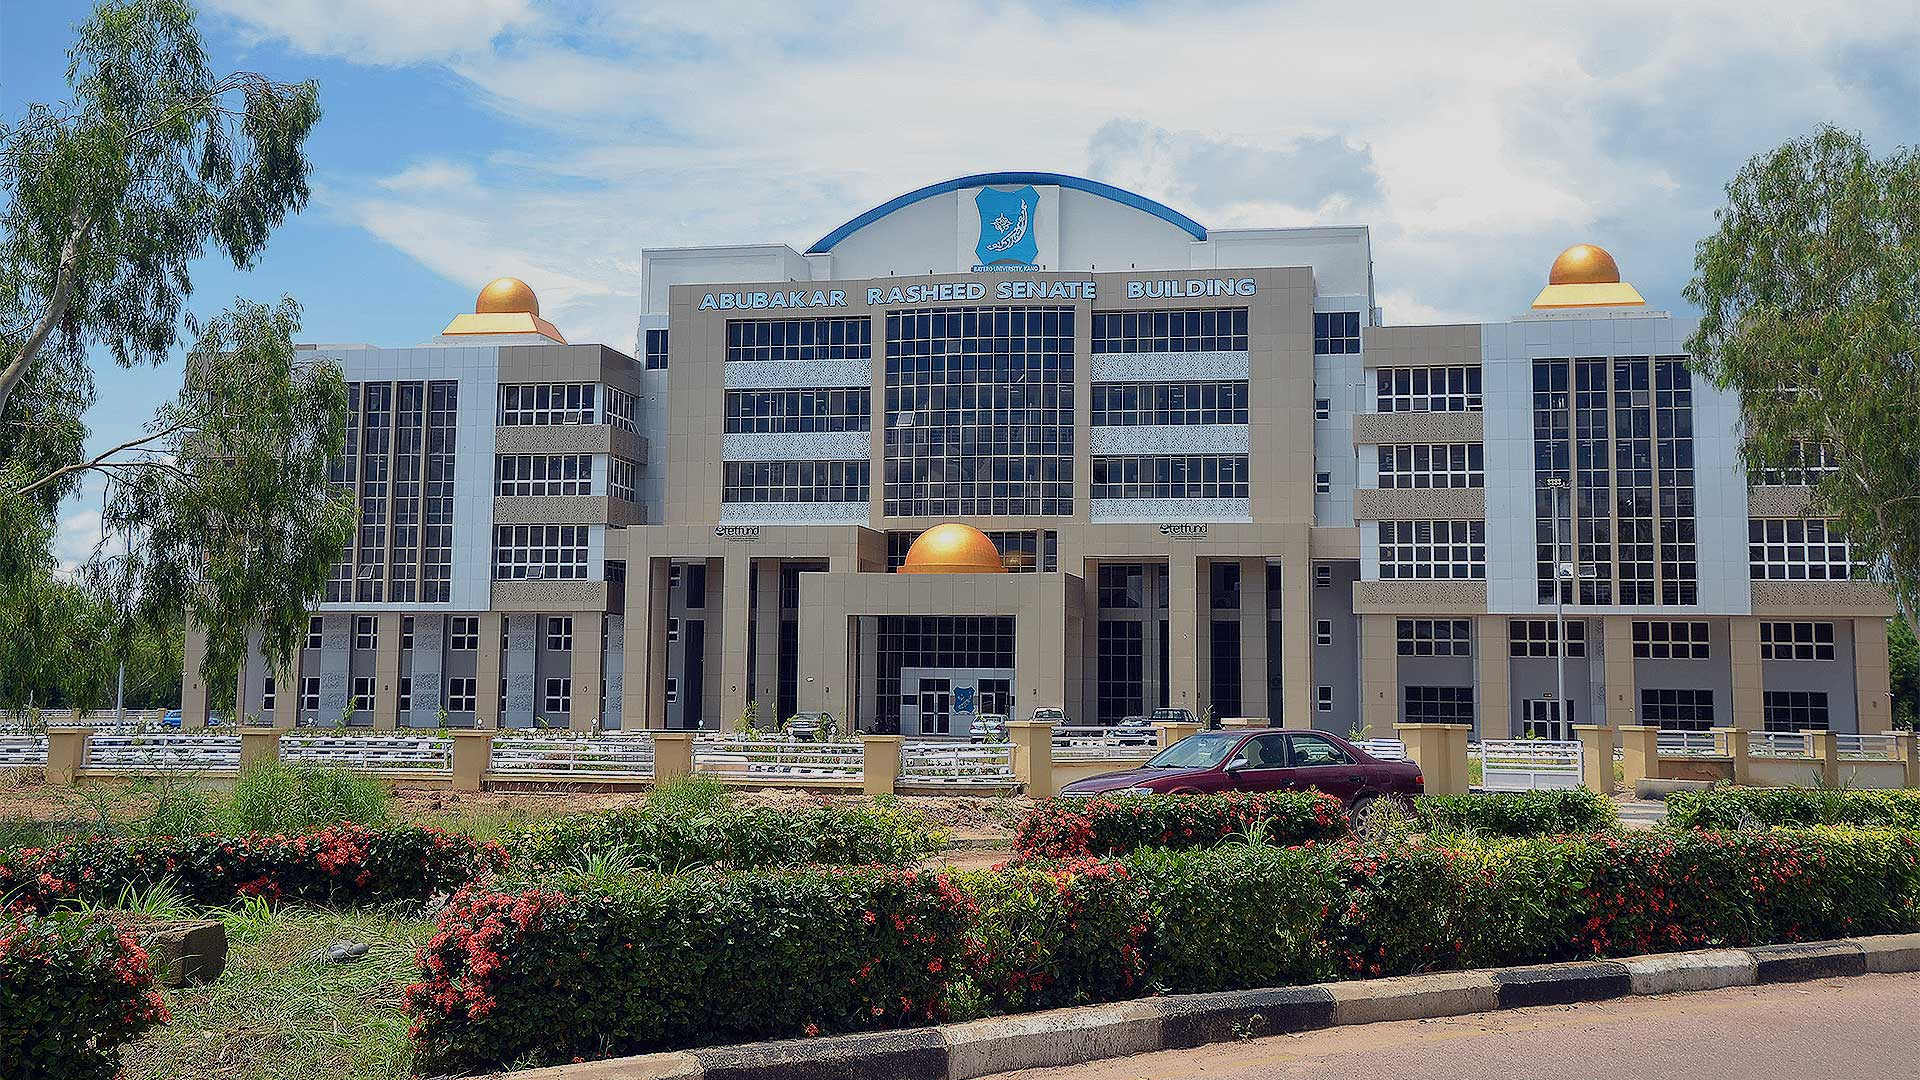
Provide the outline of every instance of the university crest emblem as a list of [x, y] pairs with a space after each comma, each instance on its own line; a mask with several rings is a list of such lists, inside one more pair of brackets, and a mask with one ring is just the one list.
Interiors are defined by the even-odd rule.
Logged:
[[975, 195], [980, 218], [980, 231], [976, 252], [981, 265], [1009, 264], [1031, 265], [1037, 261], [1038, 252], [1034, 231], [1039, 200], [1036, 189], [1030, 185], [1013, 191], [999, 191], [984, 187]]

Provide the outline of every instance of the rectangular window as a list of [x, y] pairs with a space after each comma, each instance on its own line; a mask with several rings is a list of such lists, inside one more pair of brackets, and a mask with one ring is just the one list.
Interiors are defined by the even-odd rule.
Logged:
[[1664, 730], [1703, 731], [1712, 730], [1715, 720], [1712, 691], [1703, 689], [1642, 689], [1641, 694], [1640, 720], [1643, 725], [1658, 727]]
[[500, 426], [558, 425], [595, 424], [598, 419], [599, 385], [594, 383], [569, 383], [565, 384], [512, 384], [500, 386], [499, 408], [497, 421]]
[[1314, 317], [1314, 355], [1354, 354], [1361, 352], [1361, 331], [1360, 312], [1315, 312]]
[[585, 580], [587, 576], [587, 550], [591, 528], [586, 525], [501, 525], [495, 527], [495, 580], [535, 580], [550, 579]]
[[447, 709], [449, 713], [473, 713], [477, 707], [477, 679], [469, 677], [455, 677], [448, 680], [447, 697]]
[[1669, 622], [1635, 621], [1632, 626], [1633, 640], [1633, 654], [1636, 659], [1677, 660], [1705, 660], [1710, 658], [1709, 639], [1709, 624], [1705, 622]]
[[1827, 476], [1838, 470], [1836, 464], [1826, 446], [1818, 443], [1797, 442], [1776, 466], [1761, 470], [1756, 479], [1757, 484], [1773, 486], [1816, 486]]
[[409, 615], [403, 615], [401, 621], [401, 651], [411, 651], [414, 647], [414, 617]]
[[269, 676], [264, 679], [263, 684], [262, 710], [267, 713], [275, 709], [276, 687], [274, 678]]
[[867, 431], [871, 428], [870, 404], [871, 392], [865, 388], [824, 389], [728, 390], [725, 395], [725, 432], [729, 434], [780, 434]]
[[1098, 426], [1239, 425], [1248, 424], [1248, 384], [1243, 381], [1225, 382], [1121, 383], [1099, 383], [1092, 386], [1091, 424]]
[[1477, 521], [1406, 521], [1378, 523], [1379, 575], [1380, 580], [1484, 580], [1486, 573], [1485, 522]]
[[1248, 308], [1217, 308], [1152, 311], [1100, 312], [1093, 313], [1092, 352], [1096, 354], [1210, 351], [1244, 351], [1248, 349]]
[[1752, 518], [1749, 522], [1749, 555], [1751, 578], [1755, 580], [1847, 580], [1851, 575], [1851, 559], [1847, 542], [1834, 533], [1829, 523], [1823, 520]]
[[1132, 620], [1100, 620], [1097, 629], [1097, 667], [1098, 723], [1111, 724], [1126, 716], [1144, 715], [1144, 623]]
[[358, 651], [375, 651], [378, 647], [378, 628], [377, 617], [370, 615], [356, 615], [354, 619], [354, 649]]
[[1834, 624], [1829, 622], [1762, 622], [1759, 628], [1762, 660], [1807, 660], [1830, 661], [1835, 660], [1835, 637]]
[[668, 677], [665, 681], [665, 701], [670, 704], [679, 702], [679, 679], [675, 677]]
[[1315, 588], [1332, 588], [1332, 569], [1330, 565], [1320, 564], [1315, 566]]
[[1470, 619], [1402, 619], [1396, 621], [1397, 652], [1403, 656], [1470, 656]]
[[1382, 445], [1378, 447], [1378, 487], [1385, 489], [1417, 489], [1440, 488], [1475, 489], [1485, 487], [1483, 444], [1420, 444]]
[[322, 649], [324, 645], [323, 620], [322, 616], [309, 616], [305, 648], [315, 650]]
[[[1557, 656], [1559, 628], [1556, 620], [1509, 619], [1509, 656], [1517, 658], [1553, 658]], [[1568, 657], [1585, 657], [1584, 621], [1570, 620], [1567, 624]]]
[[669, 344], [669, 330], [664, 328], [655, 328], [644, 331], [644, 365], [646, 370], [666, 370], [668, 366]]
[[637, 433], [636, 400], [633, 395], [625, 391], [608, 385], [605, 389], [605, 398], [603, 420], [606, 424], [625, 431]]
[[1139, 564], [1109, 564], [1099, 566], [1097, 579], [1098, 595], [1098, 606], [1102, 609], [1139, 609], [1144, 607], [1145, 597], [1145, 567]]
[[1404, 714], [1406, 723], [1427, 723], [1472, 724], [1475, 718], [1474, 689], [1470, 686], [1410, 686], [1404, 688]]
[[670, 617], [667, 622], [667, 627], [666, 638], [668, 642], [677, 642], [680, 637], [680, 630], [681, 628], [679, 619]]
[[353, 690], [352, 706], [355, 712], [373, 711], [375, 696], [375, 679], [371, 677], [355, 677], [353, 681]]
[[870, 462], [861, 461], [728, 461], [723, 464], [723, 502], [773, 504], [812, 503], [861, 503], [869, 500]]
[[608, 462], [609, 476], [608, 485], [610, 494], [613, 498], [631, 502], [637, 501], [636, 481], [638, 469], [635, 463], [613, 455]]
[[571, 651], [573, 642], [573, 619], [569, 616], [549, 616], [546, 621], [547, 650], [551, 652]]
[[321, 679], [317, 676], [307, 676], [300, 679], [300, 694], [299, 709], [303, 712], [317, 712], [320, 706], [321, 690]]
[[1331, 494], [1331, 474], [1328, 472], [1318, 472], [1316, 475], [1316, 494]]
[[1482, 371], [1478, 365], [1470, 366], [1406, 368], [1380, 368], [1376, 376], [1376, 410], [1381, 413], [1398, 412], [1423, 412], [1482, 411]]
[[1317, 687], [1316, 707], [1318, 712], [1333, 712], [1333, 688], [1329, 685], [1321, 685]]
[[479, 616], [465, 616], [457, 615], [450, 618], [449, 649], [453, 651], [477, 651], [479, 634]]
[[772, 320], [732, 320], [727, 323], [727, 362], [868, 359], [871, 355], [871, 319], [863, 316]]
[[1316, 620], [1316, 647], [1330, 647], [1332, 643], [1332, 620]]
[[1765, 730], [1771, 732], [1829, 731], [1829, 710], [1827, 693], [1814, 691], [1763, 691], [1763, 717]]
[[1315, 399], [1315, 420], [1330, 420], [1331, 406], [1330, 399], [1322, 398]]
[[1243, 455], [1135, 455], [1094, 457], [1091, 497], [1097, 499], [1248, 499], [1248, 457]]
[[569, 714], [571, 707], [571, 679], [566, 677], [545, 679], [543, 701], [543, 715], [550, 716]]
[[497, 455], [496, 460], [496, 495], [510, 497], [576, 495], [591, 495], [592, 454], [557, 454], [553, 455]]
[[403, 713], [410, 712], [412, 708], [412, 679], [408, 676], [402, 676], [399, 681], [398, 699], [397, 706], [399, 712]]

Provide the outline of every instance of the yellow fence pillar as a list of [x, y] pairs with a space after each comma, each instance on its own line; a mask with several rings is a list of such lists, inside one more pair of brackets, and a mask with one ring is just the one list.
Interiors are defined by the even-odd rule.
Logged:
[[1611, 794], [1615, 790], [1614, 767], [1614, 729], [1604, 725], [1574, 724], [1573, 729], [1581, 745], [1582, 757], [1582, 785], [1600, 794]]
[[1200, 731], [1202, 726], [1196, 722], [1169, 721], [1153, 724], [1158, 733], [1159, 747], [1164, 748], [1170, 746]]
[[1715, 728], [1716, 739], [1731, 760], [1733, 783], [1740, 786], [1751, 786], [1753, 782], [1749, 749], [1750, 731], [1742, 728]]
[[905, 738], [900, 735], [867, 735], [860, 736], [863, 750], [863, 792], [868, 795], [889, 794], [893, 792], [902, 769], [902, 746]]
[[695, 732], [690, 730], [661, 730], [652, 733], [654, 748], [654, 782], [656, 786], [692, 774], [694, 762], [693, 743]]
[[1840, 787], [1840, 762], [1838, 757], [1836, 741], [1831, 731], [1806, 731], [1803, 736], [1810, 756], [1818, 763], [1821, 785], [1830, 790]]
[[452, 731], [452, 789], [460, 791], [477, 792], [483, 790], [486, 772], [490, 769], [492, 748], [496, 732], [491, 729], [464, 729]]
[[281, 738], [291, 729], [281, 726], [265, 727], [240, 727], [239, 765], [242, 770], [257, 762], [271, 762], [279, 759]]
[[86, 767], [87, 743], [94, 730], [86, 727], [49, 729], [48, 734], [48, 760], [46, 773], [48, 784], [56, 786], [76, 786], [80, 771]]
[[1015, 777], [1023, 786], [1028, 798], [1049, 798], [1056, 794], [1052, 773], [1052, 721], [1013, 721], [1008, 724], [1012, 750], [1012, 766]]
[[1920, 733], [1909, 730], [1888, 732], [1896, 740], [1897, 754], [1904, 767], [1904, 786], [1908, 788], [1920, 788]]
[[1625, 789], [1630, 792], [1636, 791], [1639, 780], [1656, 780], [1661, 777], [1658, 756], [1658, 730], [1655, 726], [1624, 726], [1618, 729], [1623, 751]]
[[1472, 725], [1452, 724], [1394, 724], [1395, 731], [1405, 747], [1409, 758], [1420, 766], [1424, 779], [1424, 792], [1432, 794], [1461, 794], [1470, 791], [1467, 745]]

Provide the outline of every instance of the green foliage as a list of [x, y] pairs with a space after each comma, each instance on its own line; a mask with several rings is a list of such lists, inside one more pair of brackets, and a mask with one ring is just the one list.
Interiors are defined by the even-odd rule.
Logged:
[[1422, 795], [1413, 800], [1414, 817], [1426, 831], [1439, 833], [1469, 831], [1491, 836], [1534, 836], [1560, 833], [1605, 831], [1619, 826], [1618, 812], [1612, 800], [1583, 787], [1569, 790], [1476, 793], [1449, 795]]
[[1803, 788], [1751, 788], [1717, 787], [1705, 791], [1672, 793], [1666, 800], [1666, 822], [1675, 827], [1729, 830], [1783, 826], [1844, 825], [1920, 829], [1920, 790], [1842, 790]]
[[711, 775], [695, 773], [675, 778], [659, 784], [649, 792], [644, 804], [649, 812], [665, 816], [702, 816], [714, 814], [730, 806], [733, 801], [732, 794], [725, 784]]
[[755, 733], [758, 717], [757, 701], [749, 700], [739, 717], [734, 721], [733, 728], [734, 733], [745, 735]]
[[144, 950], [110, 925], [87, 916], [64, 913], [59, 915], [0, 915], [0, 1074], [14, 1080], [112, 1080], [118, 1075], [120, 1047], [151, 1026], [167, 1020], [167, 1010], [153, 984]]
[[1333, 839], [1346, 834], [1350, 823], [1339, 799], [1318, 792], [1230, 793], [1207, 795], [1136, 795], [1104, 794], [1089, 798], [1058, 798], [1038, 803], [1016, 830], [1015, 850], [1024, 856], [1050, 858], [1121, 854], [1146, 846], [1181, 849], [1214, 846], [1233, 836], [1246, 837], [1256, 832], [1267, 842], [1285, 845]]
[[633, 865], [661, 874], [699, 867], [785, 867], [815, 864], [904, 866], [939, 850], [945, 836], [920, 812], [897, 803], [869, 808], [813, 807], [802, 809], [743, 808], [702, 800], [706, 790], [690, 785], [656, 793], [665, 800], [633, 808], [564, 817], [530, 827], [506, 840], [517, 871], [535, 875], [576, 865], [590, 853], [620, 852]]
[[153, 797], [153, 804], [146, 817], [135, 824], [135, 831], [147, 836], [194, 835], [218, 829], [221, 816], [221, 807], [217, 798], [188, 778], [161, 776], [145, 785]]
[[1887, 619], [1888, 633], [1890, 688], [1893, 704], [1893, 725], [1904, 730], [1920, 727], [1920, 641], [1916, 640], [1913, 628], [1903, 617]]
[[1332, 877], [1323, 871], [1324, 861], [1316, 852], [1257, 845], [1235, 845], [1190, 852], [1145, 848], [1127, 857], [1126, 866], [1142, 882], [1148, 901], [1150, 976], [1156, 986], [1190, 992], [1311, 983], [1333, 976], [1333, 966], [1316, 932], [1334, 896]]
[[1920, 611], [1920, 363], [1920, 149], [1906, 148], [1876, 159], [1857, 134], [1824, 127], [1751, 159], [1727, 185], [1727, 205], [1716, 213], [1717, 231], [1697, 245], [1695, 274], [1684, 295], [1703, 312], [1699, 328], [1688, 344], [1693, 366], [1718, 386], [1741, 392], [1743, 456], [1750, 477], [1793, 465], [1819, 446], [1836, 467], [1819, 479], [1809, 513], [1835, 521], [1871, 577], [1890, 587], [1910, 623]]
[[393, 820], [389, 790], [383, 782], [340, 768], [285, 763], [276, 759], [251, 763], [241, 771], [233, 791], [222, 810], [223, 825], [231, 832], [296, 833], [342, 822], [381, 827]]
[[1083, 859], [1052, 867], [1014, 865], [994, 871], [963, 874], [956, 880], [970, 901], [972, 917], [965, 944], [967, 982], [961, 991], [968, 1013], [999, 1013], [1120, 999], [1146, 992], [1145, 963], [1142, 945], [1148, 931], [1148, 896], [1142, 882], [1132, 877], [1126, 866], [1110, 861]]

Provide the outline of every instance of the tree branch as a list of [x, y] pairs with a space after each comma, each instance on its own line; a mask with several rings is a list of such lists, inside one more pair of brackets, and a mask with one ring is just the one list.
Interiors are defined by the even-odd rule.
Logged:
[[23, 496], [52, 483], [67, 474], [95, 469], [131, 465], [135, 463], [116, 463], [108, 460], [119, 453], [137, 448], [182, 430], [190, 425], [183, 421], [156, 432], [133, 439], [114, 447], [87, 461], [66, 465], [27, 485], [14, 492], [15, 497]]
[[15, 357], [0, 372], [0, 410], [3, 410], [13, 391], [55, 327], [63, 318], [71, 300], [75, 281], [75, 264], [92, 228], [92, 220], [76, 209], [73, 219], [74, 228], [63, 245], [54, 290], [46, 309]]

